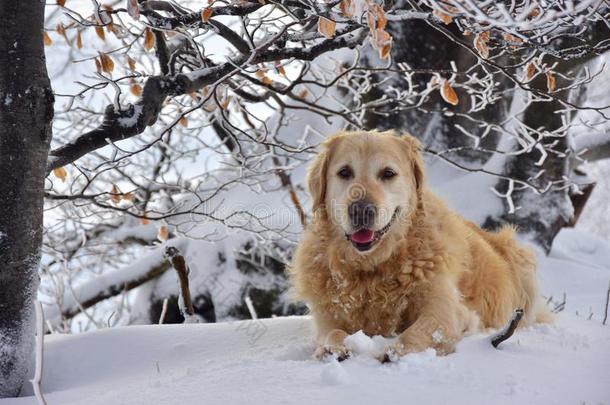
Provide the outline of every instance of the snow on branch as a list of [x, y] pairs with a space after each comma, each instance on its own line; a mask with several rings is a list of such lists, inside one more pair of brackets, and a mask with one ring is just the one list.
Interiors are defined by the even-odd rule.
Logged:
[[69, 319], [95, 305], [109, 298], [131, 290], [145, 283], [158, 277], [170, 268], [170, 264], [165, 260], [162, 249], [158, 248], [153, 250], [137, 262], [123, 268], [107, 272], [96, 277], [89, 281], [74, 286], [68, 285], [68, 290], [62, 296], [60, 301], [52, 304], [46, 304], [46, 318], [51, 325], [59, 325], [63, 319]]

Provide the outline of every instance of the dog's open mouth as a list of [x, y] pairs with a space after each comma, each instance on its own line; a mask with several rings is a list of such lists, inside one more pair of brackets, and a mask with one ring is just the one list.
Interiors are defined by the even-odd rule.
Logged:
[[351, 234], [346, 234], [347, 238], [358, 251], [364, 252], [370, 250], [383, 236], [390, 228], [398, 215], [400, 207], [397, 207], [392, 216], [389, 222], [382, 228], [376, 231], [366, 228], [362, 228]]

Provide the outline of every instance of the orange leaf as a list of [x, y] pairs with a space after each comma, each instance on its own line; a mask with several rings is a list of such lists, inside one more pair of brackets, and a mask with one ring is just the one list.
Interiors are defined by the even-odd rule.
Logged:
[[303, 89], [298, 95], [299, 98], [302, 99], [306, 99], [306, 97], [307, 97], [309, 93], [307, 89]]
[[65, 27], [61, 23], [57, 25], [56, 29], [57, 33], [58, 33], [63, 36], [66, 42], [67, 43], [69, 44], [70, 42], [66, 34]]
[[62, 182], [65, 182], [67, 178], [68, 174], [65, 168], [64, 167], [60, 167], [53, 170], [54, 175], [59, 178]]
[[391, 43], [386, 45], [385, 45], [379, 50], [379, 54], [381, 59], [388, 59], [391, 55], [391, 50], [392, 46]]
[[131, 93], [136, 96], [138, 97], [141, 96], [142, 92], [142, 87], [138, 84], [133, 84], [130, 88]]
[[129, 56], [127, 56], [127, 60], [129, 69], [133, 71], [135, 71], [136, 67], [136, 61], [132, 58]]
[[526, 66], [526, 72], [525, 77], [528, 81], [532, 79], [535, 75], [537, 70], [536, 65], [536, 63], [532, 61]]
[[150, 221], [147, 217], [144, 217], [140, 218], [140, 223], [143, 225], [147, 225], [151, 222]]
[[372, 32], [372, 43], [373, 47], [379, 50], [380, 58], [385, 59], [389, 58], [391, 53], [392, 42], [392, 38], [390, 34], [386, 31], [381, 29], [377, 29]]
[[286, 76], [286, 72], [284, 66], [280, 65], [276, 67], [278, 68], [277, 69], [278, 73], [284, 76]]
[[49, 46], [52, 45], [53, 42], [51, 38], [45, 30], [43, 37], [43, 41], [45, 46]]
[[179, 121], [180, 125], [182, 125], [184, 127], [188, 127], [188, 118], [186, 116], [182, 116]]
[[376, 22], [377, 28], [381, 30], [384, 30], [387, 25], [387, 18], [383, 9], [380, 5], [376, 4], [373, 4], [370, 9], [368, 13], [372, 13], [375, 18]]
[[436, 17], [446, 25], [451, 24], [453, 20], [453, 17], [447, 14], [446, 14], [439, 10], [434, 10], [433, 13]]
[[551, 71], [547, 71], [546, 73], [547, 83], [547, 87], [550, 93], [555, 91], [557, 86], [556, 83], [556, 79], [554, 73]]
[[376, 20], [373, 14], [369, 12], [368, 14], [367, 12], [367, 23], [370, 30], [370, 31], [374, 31], [376, 28]]
[[62, 6], [62, 8], [65, 4], [66, 0], [57, 0], [57, 4], [58, 6]]
[[457, 94], [453, 88], [447, 80], [444, 80], [440, 90], [442, 98], [448, 103], [455, 106], [459, 103], [459, 100]]
[[97, 58], [94, 59], [95, 63], [97, 72], [100, 73], [101, 71], [101, 64]]
[[130, 201], [134, 201], [135, 197], [135, 194], [132, 192], [127, 192], [129, 193], [125, 193], [122, 197], [123, 200]]
[[121, 200], [121, 195], [120, 191], [116, 185], [114, 184], [112, 185], [111, 194], [111, 198], [114, 203], [119, 203]]
[[521, 38], [508, 33], [504, 33], [503, 36], [504, 40], [508, 42], [519, 43], [519, 44], [523, 43], [523, 39], [521, 39]]
[[159, 240], [164, 241], [168, 240], [169, 238], [169, 232], [167, 226], [163, 225], [159, 228], [158, 236], [157, 236]]
[[111, 73], [114, 69], [114, 63], [111, 57], [106, 54], [102, 53], [100, 53], [100, 62], [102, 71], [106, 72], [107, 73]]
[[353, 9], [352, 0], [342, 0], [339, 5], [340, 12], [346, 17], [348, 18], [352, 18], [353, 16]]
[[232, 96], [227, 96], [224, 101], [220, 105], [223, 110], [227, 110], [231, 101]]
[[82, 39], [81, 32], [79, 29], [77, 32], [76, 45], [78, 49], [82, 49], [83, 45]]
[[489, 33], [480, 33], [475, 36], [474, 43], [474, 45], [479, 54], [482, 58], [487, 59], [489, 56], [489, 51], [488, 44], [487, 44], [489, 40]]
[[144, 47], [147, 51], [148, 50], [152, 49], [155, 45], [156, 41], [156, 39], [151, 29], [147, 28], [145, 30], [145, 36]]
[[212, 15], [214, 10], [212, 8], [208, 7], [207, 7], [203, 9], [201, 13], [201, 17], [203, 22], [208, 23], [208, 22]]
[[101, 40], [105, 41], [105, 34], [103, 29], [104, 28], [100, 26], [96, 26], [95, 29], [95, 31], [97, 35]]
[[330, 19], [328, 19], [324, 17], [319, 17], [318, 22], [318, 32], [323, 35], [328, 39], [332, 38], [335, 34], [336, 30], [336, 22]]

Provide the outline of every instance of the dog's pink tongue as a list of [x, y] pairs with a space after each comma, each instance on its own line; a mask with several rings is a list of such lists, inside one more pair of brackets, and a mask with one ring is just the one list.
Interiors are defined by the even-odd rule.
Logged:
[[365, 229], [361, 229], [351, 235], [351, 240], [354, 242], [361, 244], [367, 243], [371, 242], [374, 238], [374, 232], [371, 230]]

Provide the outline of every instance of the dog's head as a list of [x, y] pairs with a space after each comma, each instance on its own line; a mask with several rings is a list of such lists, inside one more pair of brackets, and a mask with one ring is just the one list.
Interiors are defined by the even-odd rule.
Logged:
[[361, 254], [367, 254], [374, 251], [389, 234], [405, 234], [412, 215], [422, 204], [423, 166], [419, 141], [410, 135], [398, 136], [392, 131], [382, 133], [372, 132], [341, 133], [327, 139], [322, 146], [322, 150], [309, 170], [308, 181], [309, 189], [313, 199], [314, 215], [322, 215], [338, 231], [345, 235], [346, 241]]

